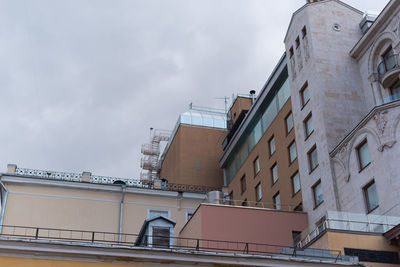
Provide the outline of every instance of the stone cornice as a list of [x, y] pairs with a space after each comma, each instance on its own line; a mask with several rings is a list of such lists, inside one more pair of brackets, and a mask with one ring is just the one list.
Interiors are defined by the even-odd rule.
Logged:
[[330, 152], [330, 156], [333, 157], [340, 151], [342, 147], [346, 145], [360, 129], [364, 127], [371, 119], [373, 119], [376, 114], [385, 110], [391, 109], [391, 108], [400, 106], [400, 100], [399, 100], [378, 106], [375, 106], [358, 124], [347, 136], [342, 139], [334, 149]]

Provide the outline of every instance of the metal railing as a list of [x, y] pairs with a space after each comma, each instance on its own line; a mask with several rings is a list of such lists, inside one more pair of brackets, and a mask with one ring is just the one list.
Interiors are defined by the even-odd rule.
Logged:
[[[327, 230], [341, 230], [359, 232], [384, 233], [396, 226], [400, 223], [400, 217], [398, 220], [391, 223], [387, 220], [388, 216], [376, 216], [382, 219], [382, 220], [378, 221], [352, 220], [348, 219], [332, 218], [326, 218], [323, 222], [310, 232], [306, 231], [301, 234], [302, 240], [296, 245], [300, 247], [305, 246]], [[381, 221], [385, 218], [386, 222]]]
[[399, 63], [398, 56], [397, 54], [392, 54], [394, 55], [388, 56], [389, 57], [383, 59], [378, 65], [377, 70], [378, 75], [378, 79], [381, 83], [383, 77], [385, 73], [397, 67], [399, 67]]
[[215, 204], [235, 206], [252, 207], [270, 209], [285, 211], [303, 211], [301, 210], [295, 210], [296, 206], [292, 205], [281, 204], [277, 205], [276, 203], [270, 202], [250, 201], [236, 200], [225, 198], [227, 199], [220, 199], [215, 201]]
[[[25, 240], [29, 241], [36, 240], [43, 242], [55, 243], [53, 241], [64, 242], [70, 244], [84, 244], [93, 246], [100, 245], [121, 246], [127, 248], [137, 248], [144, 247], [152, 249], [156, 249], [183, 250], [205, 252], [220, 252], [257, 255], [275, 254], [284, 255], [306, 259], [322, 259], [335, 261], [339, 260], [357, 262], [357, 258], [342, 255], [340, 250], [310, 249], [304, 249], [293, 247], [258, 243], [192, 238], [157, 236], [143, 235], [140, 240], [144, 240], [144, 242], [138, 242], [139, 234], [133, 234], [78, 230], [19, 226], [3, 225], [0, 239], [7, 240]], [[158, 240], [168, 240], [159, 244], [152, 242], [152, 240]]]
[[47, 171], [43, 170], [39, 170], [23, 168], [16, 168], [15, 174], [18, 175], [23, 176], [38, 177], [42, 178], [58, 180], [73, 181], [82, 181], [82, 174], [65, 172]]
[[[130, 187], [134, 187], [139, 188], [160, 190], [177, 191], [194, 192], [203, 193], [216, 190], [221, 190], [221, 188], [207, 186], [195, 185], [189, 185], [164, 182], [161, 182], [161, 188], [154, 185], [154, 181], [150, 180], [144, 180], [114, 177], [106, 176], [94, 175], [90, 175], [90, 183], [97, 184], [120, 184], [122, 183]], [[48, 179], [53, 180], [57, 180], [77, 182], [83, 182], [83, 175], [76, 173], [61, 172], [41, 170], [30, 169], [22, 168], [16, 168], [14, 175], [27, 177]]]

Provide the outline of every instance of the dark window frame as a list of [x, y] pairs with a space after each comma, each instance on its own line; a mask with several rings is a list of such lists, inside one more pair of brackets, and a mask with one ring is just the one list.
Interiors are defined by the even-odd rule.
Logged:
[[[307, 156], [309, 168], [309, 174], [310, 174], [319, 166], [319, 162], [317, 148], [316, 144], [315, 143], [307, 153]], [[317, 154], [317, 163], [313, 166], [311, 165], [312, 161], [311, 154], [315, 151]]]
[[245, 187], [247, 187], [246, 184], [246, 175], [244, 174], [241, 178], [240, 180], [241, 194], [245, 193], [247, 188]]
[[[369, 150], [367, 138], [365, 138], [356, 146], [355, 150], [356, 150], [358, 164], [359, 170], [360, 173], [362, 171], [371, 164], [371, 158], [369, 161], [366, 165], [362, 166], [361, 157], [360, 149], [365, 145], [367, 145], [368, 152], [369, 154]], [[369, 156], [370, 158], [370, 155]]]
[[308, 81], [306, 81], [303, 85], [299, 91], [300, 97], [301, 109], [302, 109], [306, 106], [309, 101], [310, 103], [311, 96], [310, 98], [310, 94], [309, 93], [309, 97], [304, 103], [304, 92], [307, 88], [308, 90]]
[[[324, 201], [324, 198], [321, 199], [323, 200], [318, 203], [317, 202], [316, 188], [319, 186], [321, 186], [321, 190], [322, 190], [322, 186], [321, 179], [319, 179], [312, 187], [313, 196], [314, 202], [314, 209], [318, 208]], [[323, 196], [323, 193], [322, 194]]]
[[[372, 212], [379, 207], [379, 198], [378, 200], [378, 204], [374, 207], [371, 210], [370, 207], [368, 199], [368, 192], [367, 190], [373, 185], [375, 185], [375, 191], [376, 189], [376, 184], [374, 179], [373, 179], [369, 182], [362, 188], [364, 196], [365, 203], [367, 211], [368, 214]], [[378, 193], [376, 192], [375, 192], [376, 194]]]

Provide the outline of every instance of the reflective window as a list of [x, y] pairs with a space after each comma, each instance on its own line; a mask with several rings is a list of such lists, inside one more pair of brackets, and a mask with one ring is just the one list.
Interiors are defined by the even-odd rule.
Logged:
[[291, 145], [290, 144], [288, 151], [289, 149], [289, 158], [291, 164], [297, 157], [296, 145], [295, 142], [292, 142]]
[[313, 122], [312, 114], [310, 113], [306, 118], [304, 121], [304, 126], [305, 134], [306, 138], [310, 136], [313, 132], [314, 131]]
[[368, 184], [368, 185], [364, 187], [364, 194], [366, 202], [366, 204], [368, 212], [370, 212], [378, 207], [378, 198], [376, 190], [376, 186], [374, 182], [375, 181], [373, 181]]
[[279, 210], [281, 209], [281, 205], [280, 196], [279, 192], [273, 197], [273, 201], [274, 203], [275, 209]]
[[293, 120], [292, 113], [290, 113], [285, 119], [286, 125], [286, 129], [288, 134], [293, 128]]
[[313, 187], [312, 189], [314, 197], [314, 206], [316, 207], [320, 205], [323, 201], [323, 195], [321, 181], [320, 179]]
[[366, 139], [360, 143], [357, 147], [356, 149], [359, 163], [359, 167], [360, 171], [362, 170], [370, 164], [370, 157], [368, 147], [367, 139]]
[[256, 193], [256, 201], [260, 201], [262, 198], [262, 192], [261, 183], [259, 183], [256, 187], [255, 189]]
[[257, 157], [254, 161], [253, 164], [254, 172], [254, 176], [255, 176], [259, 173], [260, 169], [259, 158], [257, 155]]
[[270, 155], [272, 155], [275, 151], [276, 149], [275, 144], [275, 140], [273, 136], [269, 141], [269, 145]]
[[292, 180], [293, 194], [296, 194], [299, 190], [300, 192], [301, 187], [300, 186], [300, 182], [299, 173], [297, 172], [296, 174], [292, 176]]
[[318, 165], [318, 157], [316, 147], [316, 145], [314, 145], [307, 154], [308, 154], [309, 167], [309, 171], [312, 172]]

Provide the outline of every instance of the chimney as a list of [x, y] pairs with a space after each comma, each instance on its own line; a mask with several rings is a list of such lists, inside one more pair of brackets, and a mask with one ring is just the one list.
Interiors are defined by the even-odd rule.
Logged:
[[256, 91], [254, 90], [250, 90], [250, 96], [252, 100], [252, 103], [253, 105], [256, 99], [255, 95], [256, 93]]

